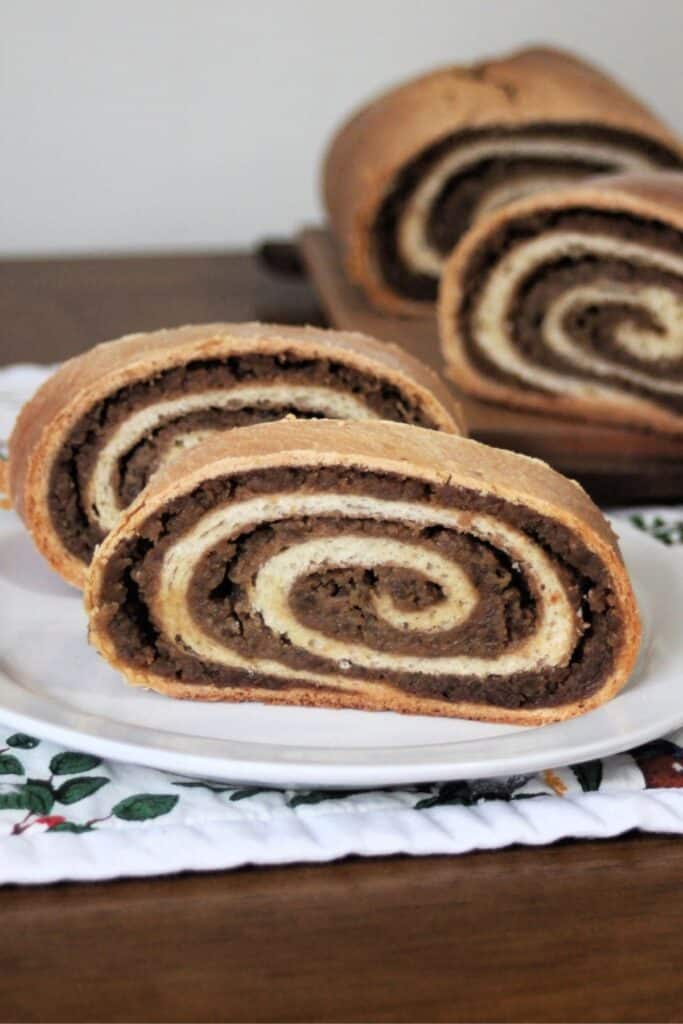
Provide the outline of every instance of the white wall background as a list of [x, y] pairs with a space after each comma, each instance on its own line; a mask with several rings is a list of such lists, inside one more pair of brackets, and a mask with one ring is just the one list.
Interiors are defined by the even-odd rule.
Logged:
[[435, 64], [468, 61], [528, 42], [546, 42], [576, 49], [622, 78], [674, 127], [683, 132], [683, 0], [114, 0], [0, 0], [0, 254], [207, 248], [222, 248], [292, 229], [318, 216], [317, 163], [332, 126], [360, 101], [394, 81]]

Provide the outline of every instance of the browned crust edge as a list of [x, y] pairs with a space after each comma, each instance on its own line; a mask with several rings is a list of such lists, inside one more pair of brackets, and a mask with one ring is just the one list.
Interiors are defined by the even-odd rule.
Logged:
[[[234, 430], [230, 453], [214, 441], [190, 452], [158, 474], [96, 551], [84, 596], [90, 624], [90, 640], [103, 656], [134, 685], [149, 687], [167, 695], [204, 700], [262, 700], [268, 703], [301, 704], [448, 716], [523, 725], [541, 725], [579, 715], [611, 699], [625, 685], [634, 666], [640, 643], [640, 622], [635, 599], [612, 529], [581, 487], [537, 460], [445, 434], [393, 423], [375, 424], [339, 421], [293, 422], [281, 421], [273, 425], [241, 428]], [[105, 627], [110, 609], [99, 600], [108, 561], [122, 539], [134, 533], [148, 516], [174, 498], [186, 494], [206, 480], [244, 471], [279, 466], [312, 466], [344, 466], [410, 475], [439, 484], [455, 483], [526, 506], [567, 526], [600, 558], [610, 576], [619, 613], [625, 625], [621, 648], [617, 653], [613, 670], [599, 691], [589, 698], [556, 708], [516, 711], [464, 703], [452, 703], [398, 694], [391, 701], [368, 695], [316, 693], [312, 687], [266, 695], [247, 686], [230, 692], [210, 684], [193, 686], [191, 692], [177, 682], [128, 666], [119, 657]]]
[[98, 401], [133, 381], [192, 359], [216, 358], [233, 354], [269, 354], [288, 352], [311, 358], [334, 358], [363, 372], [376, 374], [393, 384], [425, 410], [442, 431], [455, 432], [465, 431], [463, 413], [442, 382], [430, 369], [397, 346], [354, 332], [253, 323], [239, 324], [221, 323], [204, 325], [192, 325], [132, 335], [98, 345], [82, 355], [70, 360], [46, 381], [21, 411], [9, 442], [9, 491], [11, 500], [47, 561], [66, 581], [80, 588], [85, 584], [86, 566], [64, 548], [50, 520], [46, 498], [51, 466], [66, 436], [80, 417]]
[[447, 261], [441, 278], [438, 305], [439, 337], [447, 374], [462, 392], [509, 407], [592, 421], [632, 426], [669, 434], [683, 434], [683, 416], [663, 409], [647, 399], [639, 397], [637, 404], [626, 395], [623, 400], [605, 405], [599, 400], [559, 395], [547, 396], [488, 377], [469, 358], [459, 327], [459, 310], [463, 297], [463, 284], [471, 257], [480, 245], [507, 223], [520, 218], [578, 206], [600, 211], [621, 212], [659, 221], [683, 231], [683, 172], [660, 172], [646, 175], [616, 175], [588, 181], [584, 184], [517, 201], [481, 220], [467, 232]]
[[525, 125], [546, 121], [561, 123], [591, 122], [609, 128], [639, 133], [683, 154], [682, 142], [646, 107], [611, 77], [571, 54], [548, 48], [531, 48], [472, 65], [443, 68], [404, 83], [380, 96], [356, 112], [333, 137], [324, 159], [321, 187], [333, 230], [342, 247], [348, 277], [361, 286], [375, 306], [389, 313], [424, 316], [429, 304], [403, 298], [386, 286], [372, 256], [371, 229], [385, 193], [397, 173], [429, 145], [458, 130]]

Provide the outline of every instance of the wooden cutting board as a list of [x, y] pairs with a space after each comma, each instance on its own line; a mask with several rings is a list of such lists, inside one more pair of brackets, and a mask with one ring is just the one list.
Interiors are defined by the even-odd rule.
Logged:
[[[578, 479], [593, 497], [604, 504], [683, 501], [683, 440], [609, 426], [597, 426], [549, 416], [515, 411], [462, 396], [447, 382], [464, 407], [472, 437], [480, 441], [543, 459], [565, 474]], [[371, 307], [361, 292], [349, 282], [343, 272], [340, 257], [330, 233], [325, 229], [311, 228], [303, 231], [299, 238], [299, 248], [308, 273], [331, 325], [343, 329], [357, 330], [400, 345], [435, 369], [445, 380], [435, 317], [404, 318], [385, 315]]]

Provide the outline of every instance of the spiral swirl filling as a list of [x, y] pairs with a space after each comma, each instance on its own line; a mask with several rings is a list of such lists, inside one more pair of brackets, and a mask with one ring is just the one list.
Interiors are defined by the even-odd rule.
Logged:
[[563, 705], [594, 693], [608, 673], [621, 640], [621, 625], [606, 570], [600, 561], [567, 527], [520, 505], [459, 487], [359, 469], [311, 467], [266, 469], [210, 481], [151, 515], [134, 536], [122, 538], [108, 561], [99, 602], [109, 609], [107, 629], [123, 662], [193, 687], [198, 684], [272, 691], [303, 686], [358, 694], [399, 691], [439, 701], [467, 701], [513, 709]]
[[391, 184], [379, 210], [373, 228], [373, 253], [383, 279], [399, 295], [418, 301], [434, 301], [437, 295], [438, 279], [445, 260], [467, 228], [481, 216], [509, 202], [549, 188], [567, 185], [594, 174], [682, 167], [680, 157], [664, 145], [639, 134], [588, 124], [538, 124], [519, 127], [460, 131], [436, 142], [406, 165]]
[[52, 523], [66, 549], [88, 564], [96, 547], [156, 471], [190, 448], [219, 431], [294, 415], [301, 418], [385, 419], [427, 427], [435, 427], [426, 410], [386, 380], [333, 360], [261, 355], [240, 355], [222, 359], [192, 361], [127, 385], [94, 405], [71, 429], [54, 462], [49, 483], [49, 506]]
[[644, 398], [678, 414], [683, 412], [683, 233], [666, 224], [619, 212], [574, 208], [509, 221], [475, 250], [463, 275], [462, 299], [458, 312], [460, 333], [469, 359], [489, 377], [543, 393], [600, 397], [607, 402], [626, 392], [636, 401]]

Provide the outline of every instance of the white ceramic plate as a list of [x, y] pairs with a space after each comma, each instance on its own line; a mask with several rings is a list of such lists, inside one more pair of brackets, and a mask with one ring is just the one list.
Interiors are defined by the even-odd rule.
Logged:
[[614, 701], [580, 718], [539, 729], [382, 713], [176, 701], [131, 687], [88, 646], [81, 597], [47, 569], [13, 514], [0, 512], [0, 719], [11, 727], [105, 757], [213, 779], [274, 786], [361, 787], [524, 773], [609, 755], [661, 735], [683, 724], [683, 554], [666, 548], [624, 522], [616, 525], [644, 619], [645, 635], [639, 663], [629, 684]]

